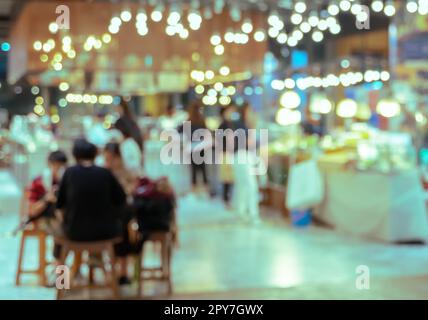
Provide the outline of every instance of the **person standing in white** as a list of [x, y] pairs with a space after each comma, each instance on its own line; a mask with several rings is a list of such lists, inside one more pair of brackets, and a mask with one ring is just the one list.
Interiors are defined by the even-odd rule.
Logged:
[[136, 176], [141, 176], [143, 173], [143, 149], [144, 141], [142, 133], [135, 119], [130, 107], [125, 99], [122, 97], [118, 109], [120, 117], [114, 124], [114, 128], [121, 132], [123, 136], [123, 140], [120, 144], [120, 150], [125, 168], [131, 172]]
[[233, 164], [234, 184], [233, 202], [235, 209], [239, 215], [255, 224], [260, 223], [259, 204], [259, 193], [257, 177], [254, 170], [256, 163], [255, 153], [251, 151], [255, 149], [256, 141], [252, 141], [248, 134], [248, 129], [253, 127], [253, 124], [249, 120], [248, 114], [251, 111], [249, 105], [244, 105], [241, 110], [241, 118], [238, 127], [245, 132], [245, 145], [241, 147], [239, 141]]
[[244, 218], [249, 220], [253, 223], [256, 224], [260, 222], [259, 207], [259, 194], [257, 177], [254, 173], [253, 169], [255, 161], [252, 153], [245, 149], [241, 149], [236, 152], [233, 165], [234, 181], [234, 206], [238, 214]]

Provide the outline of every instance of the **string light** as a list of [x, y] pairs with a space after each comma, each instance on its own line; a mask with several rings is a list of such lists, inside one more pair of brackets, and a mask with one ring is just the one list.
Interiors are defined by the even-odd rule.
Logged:
[[61, 98], [60, 100], [59, 98], [58, 104], [60, 107], [65, 108], [68, 104], [67, 100], [63, 98]]
[[221, 55], [223, 54], [225, 50], [223, 45], [220, 44], [220, 45], [215, 46], [214, 51], [216, 55]]
[[126, 9], [122, 11], [120, 15], [121, 20], [125, 22], [129, 22], [132, 18], [132, 16], [131, 12], [127, 9]]
[[384, 4], [383, 6], [383, 1], [379, 0], [374, 0], [371, 5], [372, 10], [375, 12], [380, 12], [383, 10]]
[[297, 13], [301, 13], [300, 14], [305, 12], [307, 8], [307, 7], [305, 3], [306, 2], [300, 1], [298, 3], [297, 1], [294, 7], [294, 9]]
[[294, 38], [297, 41], [299, 41], [303, 39], [303, 35], [304, 36], [302, 31], [298, 30], [294, 30], [293, 33], [292, 33], [290, 38]]
[[300, 24], [301, 23], [303, 19], [302, 15], [295, 13], [293, 14], [292, 14], [290, 19], [293, 24], [296, 25]]
[[301, 99], [299, 95], [294, 91], [288, 90], [281, 95], [280, 98], [279, 102], [282, 107], [292, 109], [298, 108], [301, 103]]
[[219, 71], [221, 75], [225, 76], [229, 75], [230, 71], [230, 68], [226, 66], [222, 66]]
[[66, 82], [61, 82], [59, 86], [59, 89], [64, 92], [65, 91], [69, 90], [69, 84]]
[[258, 42], [261, 42], [265, 40], [266, 38], [265, 32], [261, 30], [259, 30], [254, 33], [254, 40]]
[[34, 106], [33, 110], [35, 114], [40, 115], [38, 116], [43, 116], [45, 114], [45, 110], [43, 106], [38, 104], [39, 105]]
[[41, 41], [35, 41], [33, 45], [34, 50], [38, 51], [42, 50], [43, 45]]
[[330, 15], [334, 16], [338, 14], [339, 14], [340, 10], [338, 6], [334, 3], [329, 5], [327, 10]]
[[31, 91], [32, 94], [35, 95], [39, 94], [40, 90], [39, 87], [35, 86], [32, 86]]
[[251, 33], [253, 30], [253, 26], [251, 22], [251, 20], [247, 19], [246, 19], [242, 25], [241, 28], [242, 31], [247, 34]]
[[286, 33], [280, 33], [277, 38], [278, 43], [283, 44], [285, 44], [287, 41], [288, 37]]
[[322, 95], [315, 95], [311, 100], [310, 105], [309, 107], [311, 112], [316, 113], [323, 114], [327, 114], [331, 112], [333, 108], [333, 103], [326, 96]]
[[337, 115], [342, 118], [351, 118], [355, 116], [357, 112], [357, 108], [358, 108], [357, 104], [354, 100], [350, 99], [345, 99], [341, 101], [340, 101], [337, 107], [336, 112]]
[[385, 4], [384, 11], [385, 15], [389, 17], [393, 16], [394, 14], [395, 16], [396, 10], [392, 2], [390, 1], [389, 1]]
[[296, 88], [295, 87], [295, 81], [293, 79], [289, 78], [284, 80], [284, 84], [285, 88], [290, 89]]
[[318, 31], [314, 31], [312, 35], [312, 39], [316, 42], [321, 42], [323, 40], [324, 36], [322, 32], [317, 30]]
[[202, 22], [202, 18], [199, 12], [200, 11], [195, 10], [189, 13], [187, 18], [189, 23], [189, 27], [193, 30], [198, 30], [200, 27]]
[[397, 116], [400, 113], [401, 109], [400, 104], [396, 101], [392, 99], [381, 99], [378, 103], [376, 109], [377, 113], [384, 117], [389, 118]]
[[309, 18], [308, 19], [308, 23], [309, 23], [311, 27], [316, 27], [318, 25], [319, 21], [319, 19], [316, 12], [312, 12]]
[[271, 85], [271, 87], [275, 90], [282, 91], [285, 87], [285, 85], [283, 81], [275, 79], [276, 80], [272, 80]]
[[377, 81], [381, 81], [385, 82], [390, 80], [390, 73], [387, 71], [367, 70], [364, 74], [361, 72], [350, 72], [342, 73], [338, 75], [330, 74], [324, 77], [315, 77], [311, 76], [305, 77], [300, 77], [296, 82], [293, 78], [288, 78], [284, 80], [274, 79], [271, 83], [271, 87], [275, 90], [292, 89], [296, 86], [301, 90], [306, 90], [314, 87], [318, 88], [321, 87], [325, 88], [330, 87], [335, 87], [341, 85], [346, 86], [355, 85], [364, 81], [368, 83]]
[[216, 82], [214, 85], [214, 89], [218, 92], [220, 92], [223, 88], [224, 87], [222, 83], [220, 82]]
[[268, 33], [269, 37], [274, 38], [275, 38], [279, 35], [280, 31], [279, 29], [272, 27], [270, 29], [269, 27]]
[[300, 24], [300, 26], [299, 26], [301, 31], [305, 33], [308, 33], [311, 29], [312, 28], [310, 24], [307, 22], [302, 22], [304, 23]]
[[219, 99], [219, 103], [224, 106], [229, 105], [231, 102], [231, 98], [228, 96], [221, 96]]
[[107, 44], [111, 42], [112, 38], [110, 34], [106, 33], [104, 35], [103, 33], [102, 40], [103, 42]]
[[53, 23], [50, 23], [48, 28], [49, 30], [52, 34], [56, 34], [58, 31], [59, 27], [57, 23], [55, 22], [51, 22]]
[[160, 22], [162, 20], [163, 16], [163, 7], [160, 5], [159, 5], [152, 11], [151, 15], [151, 19], [155, 22]]
[[216, 104], [217, 102], [217, 97], [215, 96], [207, 96], [209, 95], [202, 97], [202, 101], [204, 105], [209, 105], [211, 106]]
[[205, 89], [203, 85], [197, 85], [195, 88], [195, 92], [198, 94], [203, 94]]
[[45, 102], [44, 101], [43, 97], [39, 96], [35, 98], [35, 103], [39, 105], [41, 105]]
[[340, 9], [345, 12], [350, 10], [351, 6], [351, 2], [348, 0], [341, 0], [341, 2], [339, 4]]
[[232, 86], [228, 86], [227, 89], [228, 94], [232, 96], [235, 95], [236, 91], [236, 88], [235, 87], [231, 85]]
[[56, 115], [52, 115], [51, 118], [51, 122], [55, 124], [59, 123], [60, 122], [60, 118], [59, 115], [55, 114]]
[[291, 110], [286, 108], [282, 108], [277, 111], [276, 118], [277, 123], [283, 126], [295, 125], [300, 123], [301, 121], [302, 115], [301, 117], [301, 112], [297, 110]]
[[214, 46], [216, 46], [220, 44], [221, 42], [221, 36], [220, 38], [219, 34], [215, 34], [213, 35], [212, 35], [210, 39], [210, 43]]
[[213, 79], [215, 75], [213, 71], [211, 70], [207, 70], [205, 73], [205, 78], [209, 80]]

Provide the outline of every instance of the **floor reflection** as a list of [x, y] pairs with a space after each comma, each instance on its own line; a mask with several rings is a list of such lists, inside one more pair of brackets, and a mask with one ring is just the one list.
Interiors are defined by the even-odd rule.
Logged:
[[[189, 194], [180, 198], [178, 215], [180, 230], [180, 244], [174, 255], [173, 266], [174, 298], [263, 299], [337, 299], [428, 298], [428, 289], [422, 283], [428, 279], [428, 249], [424, 246], [397, 246], [374, 242], [349, 236], [313, 226], [307, 229], [293, 229], [284, 219], [273, 212], [263, 211], [263, 223], [259, 225], [251, 225], [244, 222], [234, 212], [226, 210], [219, 200]], [[16, 288], [14, 282], [18, 250], [18, 237], [10, 237], [10, 232], [17, 223], [17, 212], [2, 212], [0, 220], [0, 299], [52, 299], [56, 296], [54, 290], [34, 286], [35, 279], [24, 277], [23, 282], [27, 284]], [[357, 290], [355, 286], [356, 275], [355, 270], [358, 265], [367, 265], [370, 269], [370, 290]], [[162, 297], [162, 286], [150, 282], [145, 289], [145, 294], [154, 297]], [[28, 247], [27, 263], [32, 264], [36, 263], [35, 244], [31, 242]], [[123, 298], [132, 298], [135, 293], [132, 287], [123, 289]], [[84, 298], [88, 295], [76, 294], [74, 298]], [[12, 182], [2, 176], [3, 181], [9, 184]], [[101, 292], [98, 297], [103, 298], [108, 296]], [[155, 257], [149, 253], [148, 262]]]

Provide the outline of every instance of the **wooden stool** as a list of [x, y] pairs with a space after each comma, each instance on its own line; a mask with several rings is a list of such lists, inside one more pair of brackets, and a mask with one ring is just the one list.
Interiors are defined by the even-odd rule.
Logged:
[[[171, 264], [172, 249], [173, 245], [173, 240], [174, 236], [172, 232], [164, 232], [161, 231], [157, 232], [151, 232], [149, 238], [145, 241], [150, 241], [156, 243], [160, 243], [161, 247], [161, 264], [159, 267], [149, 268], [144, 268], [144, 246], [140, 253], [136, 258], [135, 268], [134, 270], [135, 274], [135, 278], [137, 282], [137, 291], [138, 289], [137, 297], [141, 299], [142, 283], [143, 280], [153, 280], [166, 281], [168, 286], [168, 295], [172, 294]], [[150, 276], [144, 276], [144, 272], [148, 272]]]
[[[40, 285], [46, 285], [46, 276], [45, 269], [49, 264], [46, 260], [46, 239], [48, 235], [45, 231], [39, 229], [37, 223], [29, 223], [22, 232], [19, 253], [18, 258], [18, 262], [15, 283], [18, 287], [21, 283], [20, 279], [22, 274], [34, 274], [38, 276], [38, 281]], [[25, 245], [27, 238], [31, 237], [35, 237], [38, 242], [38, 252], [39, 250], [38, 266], [36, 270], [23, 270], [23, 264], [25, 249]], [[19, 213], [20, 217], [20, 220], [24, 220], [28, 215], [29, 204], [28, 201], [29, 192], [25, 189], [22, 197], [20, 203], [20, 209]]]
[[[22, 232], [19, 251], [18, 264], [15, 282], [17, 286], [20, 285], [20, 279], [22, 274], [34, 274], [38, 276], [39, 284], [42, 285], [46, 285], [46, 276], [45, 269], [48, 264], [46, 260], [46, 241], [47, 235], [45, 232], [38, 229], [36, 224], [32, 223], [25, 228]], [[35, 270], [23, 270], [23, 262], [25, 245], [27, 238], [31, 237], [35, 237], [38, 241], [39, 253], [38, 264], [38, 268]]]
[[[120, 242], [121, 238], [117, 238], [100, 241], [82, 242], [72, 241], [62, 238], [55, 238], [55, 242], [61, 245], [61, 253], [59, 261], [59, 265], [65, 265], [66, 259], [70, 252], [74, 252], [74, 257], [78, 256], [82, 256], [84, 252], [87, 252], [89, 256], [92, 255], [107, 253], [109, 260], [109, 268], [106, 270], [104, 263], [101, 267], [104, 273], [106, 282], [104, 285], [100, 285], [94, 284], [94, 273], [93, 266], [89, 266], [89, 283], [85, 285], [73, 286], [71, 278], [71, 288], [76, 289], [111, 288], [114, 300], [115, 299], [119, 298], [119, 289], [117, 281], [118, 281], [115, 268], [115, 260], [114, 245]], [[64, 289], [57, 289], [57, 298], [58, 300], [62, 298]]]

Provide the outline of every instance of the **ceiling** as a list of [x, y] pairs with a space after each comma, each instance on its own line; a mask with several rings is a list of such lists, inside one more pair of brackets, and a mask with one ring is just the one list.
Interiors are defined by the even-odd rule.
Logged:
[[[14, 20], [26, 2], [31, 1], [37, 2], [41, 0], [0, 0], [0, 41], [8, 38], [11, 26]], [[293, 0], [240, 0], [235, 2], [233, 1], [223, 0], [225, 4], [230, 3], [237, 3], [242, 9], [249, 8], [256, 8], [263, 11], [275, 8], [281, 10], [289, 10], [293, 5]], [[307, 0], [305, 2], [309, 8], [325, 8], [329, 1], [330, 0]], [[145, 0], [145, 2], [154, 5], [160, 3], [168, 4], [173, 3], [191, 3], [193, 0], [161, 0]], [[388, 25], [388, 19], [377, 14], [374, 15], [373, 23], [376, 29], [380, 27], [384, 27]], [[127, 1], [137, 3], [142, 0], [75, 0], [73, 1], [101, 2], [126, 3]], [[200, 3], [205, 5], [209, 4], [213, 5], [215, 1], [211, 0], [200, 0]], [[355, 31], [345, 27], [345, 33], [351, 33]], [[348, 19], [347, 15], [342, 16], [342, 21]], [[362, 3], [368, 4], [371, 1], [363, 0]], [[341, 26], [345, 26], [350, 24], [345, 23]], [[47, 0], [51, 2], [56, 0]]]

